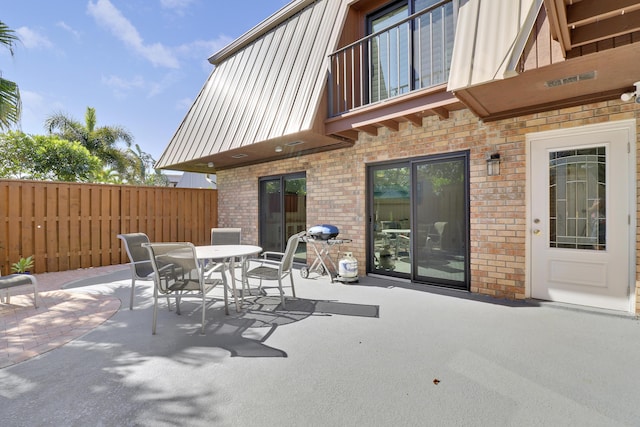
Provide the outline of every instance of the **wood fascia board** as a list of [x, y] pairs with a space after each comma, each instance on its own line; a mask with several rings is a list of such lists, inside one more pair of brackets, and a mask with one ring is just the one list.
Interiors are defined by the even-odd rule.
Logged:
[[463, 89], [456, 91], [455, 95], [462, 103], [479, 117], [481, 118], [489, 116], [490, 112], [486, 109], [480, 101], [475, 98], [469, 89]]
[[546, 9], [548, 18], [552, 29], [552, 34], [558, 41], [563, 48], [563, 56], [567, 57], [565, 52], [571, 49], [571, 36], [567, 24], [566, 11], [563, 0], [544, 0], [544, 4]]
[[416, 115], [421, 116], [428, 115], [428, 112], [436, 108], [453, 109], [457, 108], [456, 104], [460, 104], [460, 101], [453, 96], [450, 92], [445, 92], [430, 94], [428, 98], [422, 97], [415, 97], [410, 99], [405, 102], [398, 102], [391, 104], [382, 105], [377, 105], [354, 111], [335, 117], [329, 119], [325, 121], [325, 131], [327, 134], [338, 133], [344, 130], [352, 129], [358, 126], [373, 125], [377, 123], [381, 123], [387, 120], [393, 120], [410, 115]]

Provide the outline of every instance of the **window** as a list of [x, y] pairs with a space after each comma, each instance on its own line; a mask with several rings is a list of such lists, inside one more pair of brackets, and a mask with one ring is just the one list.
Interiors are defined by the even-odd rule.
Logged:
[[455, 32], [455, 21], [457, 13], [458, 1], [416, 0], [406, 0], [393, 3], [369, 15], [367, 21], [368, 33], [371, 37], [369, 45], [369, 102], [375, 102], [406, 93], [410, 91], [445, 83], [448, 79]]

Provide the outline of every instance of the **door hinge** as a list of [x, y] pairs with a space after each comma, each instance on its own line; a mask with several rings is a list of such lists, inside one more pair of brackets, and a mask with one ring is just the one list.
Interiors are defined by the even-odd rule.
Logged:
[[630, 152], [630, 142], [627, 142], [627, 151], [629, 155]]

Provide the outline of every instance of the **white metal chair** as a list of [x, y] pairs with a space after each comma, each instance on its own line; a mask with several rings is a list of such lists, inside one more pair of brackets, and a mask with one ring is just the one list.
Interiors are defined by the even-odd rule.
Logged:
[[38, 283], [36, 278], [30, 274], [11, 274], [7, 276], [0, 276], [0, 302], [5, 302], [10, 305], [11, 289], [19, 287], [28, 286], [32, 287], [34, 294], [34, 307], [38, 309]]
[[211, 245], [236, 245], [241, 243], [241, 228], [211, 228]]
[[136, 280], [153, 280], [153, 269], [150, 260], [148, 250], [141, 245], [149, 243], [149, 239], [147, 235], [143, 233], [129, 233], [127, 234], [118, 234], [117, 237], [123, 241], [130, 262], [132, 281], [131, 285], [130, 306], [131, 311], [133, 308], [135, 284]]
[[[211, 279], [205, 280], [203, 272], [196, 255], [195, 246], [190, 243], [146, 243], [142, 245], [148, 250], [153, 269], [154, 289], [154, 301], [152, 334], [156, 334], [158, 297], [162, 295], [176, 300], [176, 312], [180, 315], [180, 302], [182, 298], [197, 298], [201, 303], [202, 317], [201, 334], [204, 334], [205, 328], [206, 304], [207, 295], [214, 287], [223, 283], [222, 279]], [[227, 309], [228, 303], [226, 287], [223, 286], [225, 309]]]
[[[247, 271], [246, 278], [260, 279], [260, 288], [263, 280], [272, 281], [278, 281], [278, 286], [281, 298], [282, 308], [285, 309], [285, 300], [282, 280], [289, 275], [292, 291], [294, 299], [296, 297], [292, 270], [293, 268], [293, 262], [300, 238], [307, 234], [305, 230], [301, 232], [293, 235], [289, 238], [284, 253], [280, 252], [266, 251], [261, 254], [262, 258], [258, 261], [260, 265]], [[281, 258], [278, 260], [270, 259], [269, 257], [276, 257]]]
[[448, 222], [435, 222], [433, 226], [436, 232], [429, 232], [427, 239], [427, 247], [430, 249], [442, 249], [442, 238], [446, 228]]

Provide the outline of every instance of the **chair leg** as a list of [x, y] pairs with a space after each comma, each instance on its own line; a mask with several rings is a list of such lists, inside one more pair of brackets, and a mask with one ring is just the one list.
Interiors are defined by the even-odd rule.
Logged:
[[154, 296], [154, 303], [153, 314], [152, 331], [152, 335], [156, 335], [157, 312], [158, 299], [156, 291]]
[[223, 280], [222, 287], [223, 285], [223, 289], [225, 308], [225, 314], [228, 315], [229, 315], [228, 302], [228, 291], [226, 283], [227, 282]]
[[203, 292], [202, 301], [202, 318], [201, 335], [205, 335], [205, 320], [206, 302], [205, 297]]
[[134, 295], [135, 282], [135, 278], [132, 278], [131, 290], [130, 301], [130, 310], [132, 310], [133, 309]]
[[35, 277], [31, 275], [30, 274], [30, 279], [33, 284], [34, 290], [34, 306], [37, 310], [38, 306], [38, 301], [39, 297], [38, 290], [38, 283]]
[[296, 297], [295, 288], [294, 284], [293, 275], [292, 273], [289, 273], [290, 280], [291, 282], [292, 294], [295, 299]]
[[281, 297], [282, 308], [284, 309], [286, 308], [285, 304], [285, 297], [282, 282], [281, 278], [278, 279], [280, 293]]

